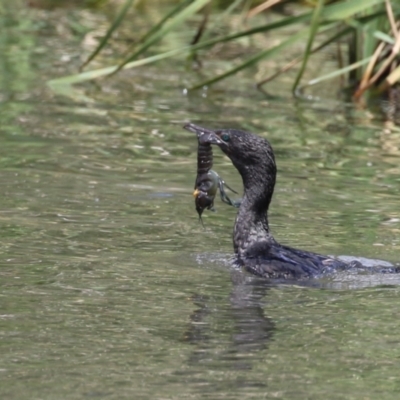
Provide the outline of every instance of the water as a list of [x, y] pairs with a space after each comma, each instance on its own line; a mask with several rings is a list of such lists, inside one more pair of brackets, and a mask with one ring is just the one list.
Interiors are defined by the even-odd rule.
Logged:
[[[80, 87], [81, 92], [92, 99], [91, 103], [53, 95], [45, 86], [46, 79], [72, 71], [78, 60], [63, 63], [62, 55], [78, 53], [79, 45], [72, 37], [36, 26], [38, 12], [50, 24], [55, 15], [42, 11], [17, 9], [20, 18], [9, 24], [2, 42], [3, 65], [0, 115], [0, 207], [0, 395], [5, 399], [71, 399], [94, 398], [119, 399], [261, 399], [265, 398], [300, 399], [395, 399], [399, 391], [399, 278], [390, 275], [335, 276], [320, 287], [289, 285], [270, 286], [228, 266], [232, 252], [231, 231], [236, 210], [217, 201], [217, 213], [204, 213], [205, 229], [199, 223], [191, 194], [196, 170], [196, 139], [181, 127], [187, 120], [211, 127], [241, 127], [265, 135], [275, 148], [279, 175], [270, 215], [273, 232], [280, 242], [326, 254], [359, 256], [400, 263], [398, 184], [400, 179], [398, 131], [387, 131], [379, 116], [332, 101], [309, 103], [293, 101], [284, 85], [276, 86], [276, 99], [267, 99], [252, 89], [250, 75], [203, 93], [183, 96], [181, 80], [197, 79], [181, 63], [171, 62], [128, 73], [116, 79]], [[228, 160], [215, 150], [215, 168], [234, 189], [241, 189], [240, 178]], [[70, 11], [53, 11], [67, 20]]]

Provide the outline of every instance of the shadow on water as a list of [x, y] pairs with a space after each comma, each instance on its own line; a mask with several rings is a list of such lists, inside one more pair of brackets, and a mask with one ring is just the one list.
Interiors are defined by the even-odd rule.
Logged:
[[191, 325], [185, 337], [185, 341], [199, 346], [199, 351], [194, 352], [195, 355], [191, 358], [191, 362], [198, 362], [208, 358], [203, 349], [207, 349], [207, 344], [210, 340], [210, 336], [207, 329], [208, 325], [205, 319], [214, 318], [223, 320], [230, 319], [235, 322], [231, 339], [231, 349], [226, 351], [226, 356], [230, 356], [248, 354], [265, 349], [267, 341], [272, 338], [274, 327], [273, 322], [263, 314], [262, 301], [269, 289], [269, 285], [267, 283], [255, 278], [248, 277], [239, 272], [234, 271], [231, 273], [233, 286], [232, 291], [229, 298], [231, 307], [225, 311], [225, 316], [217, 315], [221, 313], [212, 307], [211, 298], [207, 299], [202, 296], [195, 295], [192, 299], [193, 303], [200, 308], [191, 315]]
[[[273, 339], [275, 324], [264, 312], [264, 307], [270, 287], [265, 281], [245, 275], [239, 271], [231, 270], [232, 286], [228, 306], [222, 309], [213, 300], [212, 296], [195, 295], [190, 299], [197, 308], [190, 317], [190, 322], [187, 330], [184, 335], [184, 342], [190, 343], [194, 348], [186, 362], [190, 368], [185, 374], [192, 374], [200, 364], [202, 368], [207, 368], [208, 363], [213, 369], [234, 370], [238, 371], [245, 370], [251, 370], [253, 363], [265, 357], [269, 342]], [[251, 380], [246, 382], [238, 377], [236, 382], [242, 389], [245, 385], [264, 387], [265, 383]], [[216, 340], [225, 345], [216, 353], [215, 349]]]

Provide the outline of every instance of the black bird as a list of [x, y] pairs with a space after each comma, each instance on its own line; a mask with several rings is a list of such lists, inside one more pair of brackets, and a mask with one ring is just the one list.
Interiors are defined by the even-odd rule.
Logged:
[[[270, 204], [274, 189], [277, 171], [273, 149], [267, 140], [249, 132], [232, 129], [211, 130], [192, 124], [187, 124], [183, 128], [196, 133], [207, 133], [207, 141], [218, 146], [230, 159], [242, 177], [244, 188], [244, 195], [235, 222], [233, 236], [233, 242], [237, 263], [249, 272], [262, 277], [273, 279], [305, 279], [340, 270], [363, 266], [357, 261], [346, 263], [335, 258], [293, 248], [279, 244], [273, 237], [269, 228], [267, 212]], [[386, 268], [384, 272], [398, 272], [396, 268]]]

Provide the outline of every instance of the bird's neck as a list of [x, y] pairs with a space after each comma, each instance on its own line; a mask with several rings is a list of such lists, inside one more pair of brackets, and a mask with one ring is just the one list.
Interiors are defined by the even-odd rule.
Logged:
[[269, 230], [268, 217], [268, 209], [272, 194], [270, 191], [261, 192], [258, 187], [256, 191], [245, 187], [245, 191], [243, 199], [236, 218], [233, 237], [235, 253], [241, 256], [245, 256], [249, 248], [252, 248], [252, 252], [254, 253], [254, 246], [262, 246], [265, 244], [272, 243], [274, 240]]
[[269, 230], [268, 217], [268, 209], [273, 195], [276, 177], [276, 168], [273, 156], [267, 152], [251, 165], [246, 165], [242, 163], [240, 158], [234, 163], [242, 178], [244, 189], [244, 196], [236, 218], [233, 241], [234, 241], [234, 250], [239, 256], [247, 254], [248, 249], [252, 248], [251, 253], [255, 253], [255, 247], [260, 248], [273, 242], [274, 240]]

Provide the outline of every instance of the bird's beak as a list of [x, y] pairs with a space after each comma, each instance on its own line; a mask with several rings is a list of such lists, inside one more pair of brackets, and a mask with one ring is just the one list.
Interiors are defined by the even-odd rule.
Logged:
[[214, 144], [219, 145], [223, 143], [223, 142], [216, 133], [215, 131], [195, 125], [196, 124], [189, 123], [184, 126], [184, 130], [185, 129], [192, 132], [196, 134], [198, 138], [200, 144]]

